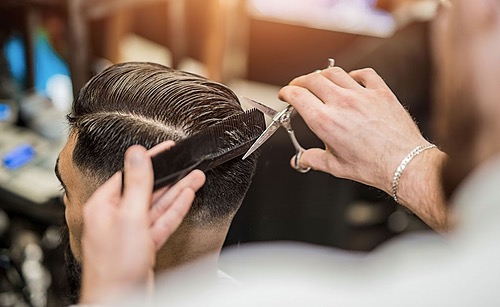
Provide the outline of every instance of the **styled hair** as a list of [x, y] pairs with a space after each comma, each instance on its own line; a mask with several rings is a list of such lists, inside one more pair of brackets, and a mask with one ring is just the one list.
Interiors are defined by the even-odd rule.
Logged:
[[[157, 144], [167, 140], [178, 141], [200, 131], [232, 115], [239, 114], [243, 111], [237, 97], [228, 87], [197, 75], [176, 70], [154, 63], [131, 62], [113, 65], [91, 79], [80, 91], [73, 104], [71, 113], [68, 117], [72, 134], [76, 134], [76, 142], [73, 154], [73, 164], [98, 187], [122, 167], [126, 149], [132, 145], [139, 144], [149, 149]], [[247, 159], [235, 158], [206, 173], [206, 183], [197, 193], [192, 207], [186, 219], [199, 224], [209, 226], [233, 215], [240, 206], [249, 187], [256, 168], [257, 156], [253, 155]]]

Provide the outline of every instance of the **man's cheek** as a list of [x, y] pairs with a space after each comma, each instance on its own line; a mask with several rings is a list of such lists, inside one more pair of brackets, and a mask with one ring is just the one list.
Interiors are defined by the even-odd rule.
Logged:
[[82, 229], [83, 227], [82, 222], [81, 215], [79, 211], [76, 212], [68, 208], [66, 210], [66, 219], [69, 231], [69, 236], [70, 246], [73, 253], [76, 259], [80, 262], [81, 260], [81, 245]]

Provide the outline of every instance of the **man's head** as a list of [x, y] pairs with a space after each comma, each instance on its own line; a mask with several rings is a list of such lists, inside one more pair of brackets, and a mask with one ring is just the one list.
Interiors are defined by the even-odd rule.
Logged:
[[[66, 145], [60, 154], [56, 169], [65, 189], [66, 220], [69, 230], [71, 249], [77, 260], [80, 260], [80, 243], [82, 227], [82, 207], [93, 191], [117, 171], [122, 168], [124, 152], [130, 145], [139, 144], [148, 148], [167, 140], [177, 141], [202, 130], [232, 115], [241, 113], [242, 109], [235, 94], [225, 86], [196, 75], [171, 69], [157, 64], [145, 63], [125, 63], [112, 66], [90, 80], [81, 90], [74, 102], [71, 114], [68, 117], [70, 125], [70, 136]], [[256, 167], [256, 157], [246, 160], [234, 159], [206, 173], [206, 184], [198, 193], [191, 209], [183, 224], [202, 229], [226, 229], [240, 205], [249, 186]]]
[[436, 91], [436, 126], [440, 140], [451, 157], [444, 171], [443, 180], [448, 197], [465, 177], [480, 163], [491, 156], [500, 152], [500, 105], [498, 101], [500, 94], [498, 83], [500, 75], [500, 0], [451, 0], [451, 7], [443, 6], [434, 24], [434, 53], [437, 70]]

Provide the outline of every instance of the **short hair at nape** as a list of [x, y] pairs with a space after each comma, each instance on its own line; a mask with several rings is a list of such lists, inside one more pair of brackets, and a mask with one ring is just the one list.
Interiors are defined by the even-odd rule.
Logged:
[[[122, 168], [124, 154], [127, 148], [136, 143], [149, 148], [166, 140], [177, 141], [202, 130], [223, 119], [243, 112], [237, 97], [230, 89], [223, 85], [194, 74], [175, 70], [159, 64], [136, 62], [113, 65], [91, 79], [80, 91], [73, 104], [72, 111], [68, 118], [71, 130], [77, 137], [73, 157], [74, 165], [97, 186], [101, 184], [116, 172]], [[206, 173], [207, 178], [204, 186], [198, 191], [187, 220], [206, 226], [214, 225], [221, 220], [232, 216], [240, 206], [249, 187], [256, 168], [257, 156], [253, 155], [247, 159], [236, 158]]]

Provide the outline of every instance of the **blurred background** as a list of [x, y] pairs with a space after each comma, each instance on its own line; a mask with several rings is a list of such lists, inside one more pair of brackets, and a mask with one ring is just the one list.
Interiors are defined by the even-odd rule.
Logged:
[[[65, 120], [74, 96], [90, 77], [111, 64], [126, 61], [150, 61], [197, 73], [229, 85], [237, 94], [253, 98], [279, 109], [285, 105], [277, 99], [278, 90], [295, 77], [327, 66], [329, 57], [347, 71], [368, 66], [377, 70], [415, 118], [427, 138], [432, 139], [432, 130], [429, 124], [432, 76], [429, 37], [429, 23], [436, 11], [436, 1], [424, 0], [93, 0], [1, 0], [0, 5], [0, 244], [0, 306], [60, 306], [65, 287], [65, 278], [62, 266], [64, 260], [59, 229], [64, 220], [64, 211], [60, 198], [60, 186], [54, 174], [55, 160], [67, 137]], [[227, 237], [226, 246], [255, 241], [292, 240], [361, 251], [370, 251], [387, 239], [404, 232], [428, 229], [420, 220], [395, 204], [388, 195], [375, 189], [317, 172], [299, 174], [289, 167], [289, 160], [295, 151], [283, 128], [264, 145], [255, 179]], [[299, 140], [304, 147], [323, 147], [321, 143], [297, 116], [293, 123]]]

